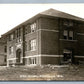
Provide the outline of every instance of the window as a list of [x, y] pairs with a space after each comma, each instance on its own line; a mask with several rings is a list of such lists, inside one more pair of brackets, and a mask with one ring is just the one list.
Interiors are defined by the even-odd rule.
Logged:
[[74, 40], [73, 39], [73, 31], [64, 30], [64, 35], [63, 33], [64, 39]]
[[9, 47], [9, 54], [11, 54], [11, 47]]
[[28, 32], [28, 30], [26, 26], [25, 28], [25, 34], [29, 33]]
[[11, 40], [13, 40], [14, 36], [13, 34], [9, 35], [11, 36]]
[[18, 43], [22, 41], [22, 39], [20, 37], [16, 39], [16, 43]]
[[21, 36], [21, 28], [18, 28], [16, 31], [16, 37], [17, 35], [16, 43], [18, 43], [22, 41]]
[[21, 28], [19, 28], [16, 30], [17, 38], [21, 36]]
[[72, 51], [67, 49], [64, 49], [63, 54], [64, 52], [63, 56], [64, 54], [63, 60], [66, 61], [72, 61]]
[[73, 38], [73, 31], [69, 31], [69, 39], [72, 40]]
[[65, 20], [63, 23], [63, 25], [68, 26], [66, 27], [70, 27], [73, 26], [73, 22], [68, 20]]
[[26, 25], [25, 28], [25, 34], [31, 33], [31, 27], [30, 23]]
[[69, 26], [73, 26], [73, 22], [71, 21], [70, 20]]
[[36, 49], [36, 39], [31, 40], [29, 41], [30, 49], [31, 51], [35, 51]]
[[7, 56], [5, 54], [4, 61], [5, 62], [7, 62]]
[[18, 37], [18, 28], [16, 31], [17, 39]]
[[19, 37], [21, 36], [21, 28], [18, 29]]
[[27, 42], [25, 40], [25, 51], [27, 51]]
[[31, 26], [31, 33], [34, 32], [35, 32], [36, 28], [36, 23], [32, 23], [34, 24], [31, 24], [30, 28]]
[[9, 47], [9, 54], [13, 54], [13, 47]]
[[64, 25], [68, 26], [68, 21], [64, 21]]
[[9, 41], [12, 41], [14, 38], [14, 34], [13, 33], [9, 35]]
[[6, 54], [7, 50], [7, 46], [4, 47], [4, 51]]
[[29, 64], [36, 64], [36, 58], [34, 56], [33, 58], [29, 58]]
[[29, 25], [26, 25], [25, 28], [25, 34], [28, 34], [28, 29]]
[[68, 31], [66, 30], [64, 30], [64, 39], [67, 39], [68, 37]]

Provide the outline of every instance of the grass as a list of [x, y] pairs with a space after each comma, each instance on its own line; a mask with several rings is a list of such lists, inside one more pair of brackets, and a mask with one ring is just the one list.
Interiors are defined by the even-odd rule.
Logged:
[[50, 65], [52, 66], [48, 65], [44, 65], [46, 66], [35, 66], [31, 67], [25, 66], [9, 67], [0, 67], [0, 80], [9, 80], [13, 81], [11, 80], [15, 81], [13, 80], [18, 81], [36, 81], [34, 80], [38, 81], [47, 80], [45, 81], [50, 80], [48, 81], [52, 80], [50, 81], [54, 80], [58, 81], [59, 80], [65, 81], [66, 79], [66, 81], [70, 80], [68, 81], [72, 80], [70, 81], [74, 80], [72, 81], [80, 80], [84, 80], [84, 68], [83, 66], [79, 67], [77, 66], [79, 65], [72, 66], [72, 65], [68, 67], [69, 66], [62, 66], [64, 67], [60, 66], [54, 66]]

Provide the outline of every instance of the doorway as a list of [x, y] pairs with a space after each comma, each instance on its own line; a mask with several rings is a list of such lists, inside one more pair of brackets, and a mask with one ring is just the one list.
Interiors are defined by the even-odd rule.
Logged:
[[21, 59], [21, 49], [18, 49], [16, 52], [16, 59], [17, 57], [16, 62], [16, 63], [20, 63]]

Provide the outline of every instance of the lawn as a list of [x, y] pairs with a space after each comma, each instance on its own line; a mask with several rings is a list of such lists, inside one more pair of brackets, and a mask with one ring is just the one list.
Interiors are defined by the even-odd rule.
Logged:
[[43, 66], [23, 66], [9, 67], [5, 67], [1, 66], [0, 69], [0, 80], [3, 80], [1, 81], [6, 80], [6, 81], [9, 80], [13, 81], [11, 80], [15, 81], [13, 80], [20, 81], [18, 80], [23, 81], [34, 81], [32, 80], [36, 81], [34, 80], [38, 81], [42, 80], [40, 81], [44, 80], [49, 81], [56, 80], [56, 81], [60, 80], [64, 81], [67, 80], [65, 81], [72, 80], [74, 81], [79, 80], [77, 81], [82, 80], [84, 80], [84, 66], [78, 67], [78, 65], [72, 66], [73, 65], [69, 66], [68, 65], [62, 66], [63, 65], [58, 66], [54, 65], [55, 66], [51, 65], [47, 65]]

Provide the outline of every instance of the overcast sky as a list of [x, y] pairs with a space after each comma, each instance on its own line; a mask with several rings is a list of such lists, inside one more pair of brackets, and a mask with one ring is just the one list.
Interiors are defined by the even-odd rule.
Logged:
[[65, 12], [79, 17], [84, 18], [84, 4], [0, 4], [0, 35], [4, 34], [4, 33], [13, 28], [19, 24], [25, 21], [35, 15], [39, 13], [40, 12], [42, 12], [50, 8], [51, 8]]

